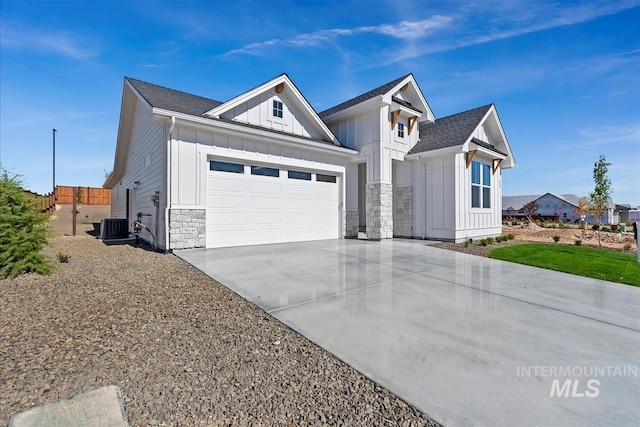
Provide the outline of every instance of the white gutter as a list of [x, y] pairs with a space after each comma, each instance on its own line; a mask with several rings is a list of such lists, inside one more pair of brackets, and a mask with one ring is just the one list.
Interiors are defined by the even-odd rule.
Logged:
[[172, 133], [174, 129], [176, 120], [175, 116], [171, 116], [171, 124], [169, 129], [167, 141], [166, 182], [167, 187], [166, 192], [167, 202], [166, 200], [165, 215], [165, 253], [170, 250], [170, 235], [169, 231], [170, 219], [169, 217], [171, 200], [171, 149]]

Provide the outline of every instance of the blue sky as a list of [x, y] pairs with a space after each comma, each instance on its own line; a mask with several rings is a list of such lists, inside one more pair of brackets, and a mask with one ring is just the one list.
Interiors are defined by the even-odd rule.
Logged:
[[44, 194], [52, 186], [52, 128], [56, 128], [56, 184], [65, 185], [100, 186], [112, 167], [124, 75], [223, 101], [286, 71], [318, 112], [412, 71], [437, 118], [493, 102], [496, 106], [519, 167], [504, 172], [503, 191], [505, 195], [553, 193], [586, 195], [593, 187], [592, 166], [601, 153], [612, 163], [609, 172], [616, 202], [640, 205], [640, 0], [536, 1], [532, 0], [434, 1], [302, 1], [298, 2], [138, 1], [1, 1], [0, 8], [0, 163], [22, 176], [30, 189]]

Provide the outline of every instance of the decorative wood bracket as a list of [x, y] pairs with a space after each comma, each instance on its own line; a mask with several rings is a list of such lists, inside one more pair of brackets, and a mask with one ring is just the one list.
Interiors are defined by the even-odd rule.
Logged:
[[279, 84], [275, 86], [275, 89], [276, 93], [281, 93], [283, 91], [284, 87], [284, 83], [279, 83]]
[[408, 118], [408, 135], [410, 135], [417, 121], [418, 118], [419, 117], [414, 115]]
[[503, 159], [494, 159], [493, 162], [492, 174], [495, 174]]
[[401, 92], [406, 90], [408, 87], [409, 83], [406, 83], [406, 84], [402, 86], [399, 90], [400, 92], [401, 90]]
[[466, 153], [466, 168], [468, 169], [473, 159], [477, 153], [477, 150], [472, 150]]
[[394, 129], [399, 119], [400, 113], [400, 109], [399, 109], [391, 112], [392, 120], [392, 130]]

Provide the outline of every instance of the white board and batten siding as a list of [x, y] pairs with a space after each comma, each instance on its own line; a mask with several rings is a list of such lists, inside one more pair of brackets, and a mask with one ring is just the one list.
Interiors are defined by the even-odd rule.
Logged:
[[[340, 238], [343, 232], [343, 218], [346, 159], [331, 154], [273, 142], [208, 130], [193, 129], [178, 125], [174, 130], [172, 146], [172, 207], [182, 209], [207, 209], [207, 247], [215, 247], [321, 239]], [[233, 173], [209, 170], [209, 162], [212, 160], [245, 165], [244, 173]], [[279, 168], [279, 177], [251, 175], [251, 166]], [[312, 173], [312, 181], [288, 179], [289, 170]], [[316, 182], [317, 174], [337, 176], [335, 183]]]
[[[471, 165], [467, 169], [465, 153], [457, 153], [455, 157], [455, 181], [457, 188], [455, 204], [456, 208], [455, 221], [455, 234], [454, 239], [459, 242], [472, 238], [499, 235], [502, 231], [502, 218], [501, 214], [502, 204], [502, 176], [500, 167], [491, 176], [491, 185], [490, 208], [471, 208]], [[492, 166], [491, 160], [483, 159], [479, 153], [473, 160]]]
[[[227, 119], [288, 133], [299, 136], [321, 139], [322, 137], [320, 133], [304, 116], [288, 96], [285, 92], [277, 93], [272, 90], [261, 93], [260, 95], [253, 98], [224, 113], [221, 117]], [[282, 102], [282, 117], [274, 117], [273, 112], [273, 100]]]
[[[111, 217], [126, 218], [126, 190], [129, 189], [130, 199], [130, 229], [131, 231], [138, 212], [152, 215], [142, 217], [142, 221], [151, 231], [159, 230], [156, 237], [159, 247], [164, 248], [164, 208], [166, 201], [164, 156], [166, 151], [164, 137], [165, 131], [163, 125], [155, 122], [150, 108], [136, 99], [135, 111], [129, 151], [122, 180], [112, 190]], [[156, 229], [156, 208], [152, 202], [152, 198], [156, 191], [160, 191], [160, 210], [157, 219], [158, 223]], [[144, 240], [151, 241], [151, 237], [144, 230], [140, 236]], [[135, 184], [136, 180], [139, 184]]]
[[417, 166], [423, 169], [424, 180], [420, 180], [421, 185], [414, 194], [414, 205], [424, 211], [424, 217], [425, 225], [416, 223], [415, 230], [424, 230], [424, 237], [438, 239], [454, 239], [455, 213], [454, 199], [456, 194], [454, 168], [454, 159], [452, 155], [443, 156], [431, 157], [423, 160], [424, 165], [417, 161]]

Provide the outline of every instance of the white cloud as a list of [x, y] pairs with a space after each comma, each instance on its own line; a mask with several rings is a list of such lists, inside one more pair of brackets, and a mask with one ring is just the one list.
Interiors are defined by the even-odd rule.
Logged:
[[426, 19], [414, 21], [404, 21], [379, 25], [329, 29], [300, 34], [290, 38], [282, 39], [275, 38], [264, 41], [248, 44], [240, 48], [225, 52], [225, 56], [244, 54], [257, 55], [278, 47], [315, 47], [335, 43], [338, 39], [367, 34], [377, 34], [408, 42], [402, 49], [392, 48], [384, 51], [366, 52], [363, 68], [379, 67], [434, 53], [448, 51], [564, 26], [576, 25], [638, 6], [638, 0], [603, 1], [599, 0], [576, 2], [551, 3], [545, 0], [520, 1], [516, 2], [510, 1], [491, 1], [472, 7], [461, 7], [457, 10], [445, 15], [434, 15]]
[[402, 40], [414, 40], [422, 38], [431, 33], [439, 29], [445, 28], [453, 19], [451, 16], [436, 15], [428, 19], [417, 21], [405, 21], [395, 24], [386, 24], [375, 26], [364, 26], [352, 28], [338, 28], [334, 29], [320, 30], [310, 33], [301, 34], [288, 39], [272, 39], [261, 42], [253, 43], [246, 45], [241, 48], [229, 51], [224, 55], [247, 54], [261, 54], [265, 49], [277, 46], [310, 47], [315, 47], [324, 44], [333, 43], [337, 38], [352, 36], [366, 33], [383, 35]]
[[89, 40], [81, 34], [64, 31], [33, 29], [28, 26], [3, 23], [0, 33], [0, 43], [3, 48], [23, 49], [40, 53], [57, 55], [79, 60], [87, 59], [97, 55], [99, 50], [95, 42]]
[[569, 149], [582, 148], [593, 146], [629, 145], [633, 145], [637, 147], [640, 143], [640, 124], [636, 123], [629, 123], [627, 124], [602, 126], [582, 129], [578, 133], [577, 142], [559, 145], [559, 148]]

